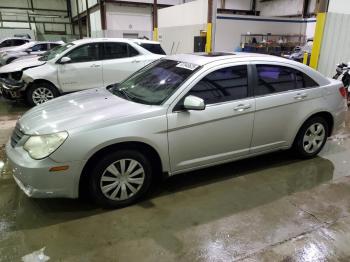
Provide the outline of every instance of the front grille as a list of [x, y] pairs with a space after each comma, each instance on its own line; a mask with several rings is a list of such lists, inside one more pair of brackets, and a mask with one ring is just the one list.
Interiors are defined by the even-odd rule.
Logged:
[[24, 135], [24, 134], [21, 130], [19, 123], [17, 122], [16, 126], [12, 134], [11, 139], [11, 146], [14, 147], [15, 147]]

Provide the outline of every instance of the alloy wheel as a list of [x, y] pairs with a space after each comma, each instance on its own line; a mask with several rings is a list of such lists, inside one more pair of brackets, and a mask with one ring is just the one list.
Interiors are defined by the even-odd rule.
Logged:
[[34, 90], [32, 94], [32, 99], [35, 104], [38, 105], [48, 101], [54, 98], [54, 95], [51, 90], [45, 87], [39, 87]]

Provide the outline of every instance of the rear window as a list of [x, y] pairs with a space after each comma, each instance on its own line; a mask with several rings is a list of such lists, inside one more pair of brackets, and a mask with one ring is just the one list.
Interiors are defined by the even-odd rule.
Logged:
[[140, 46], [144, 48], [152, 53], [161, 55], [165, 55], [165, 53], [161, 46], [160, 45], [160, 44], [141, 43]]

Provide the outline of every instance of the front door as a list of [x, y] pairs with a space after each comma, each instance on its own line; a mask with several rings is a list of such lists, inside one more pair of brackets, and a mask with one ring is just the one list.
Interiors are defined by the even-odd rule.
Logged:
[[103, 87], [102, 70], [102, 63], [100, 59], [99, 52], [99, 43], [91, 43], [89, 44], [83, 45], [76, 48], [66, 55], [64, 56], [72, 59], [69, 63], [62, 64], [58, 64], [58, 79], [61, 89], [65, 92], [71, 92], [86, 89], [99, 87]]
[[[178, 104], [173, 110], [168, 113], [168, 134], [170, 161], [172, 172], [175, 173], [184, 170], [189, 170], [197, 167], [209, 165], [222, 162], [246, 155], [249, 153], [254, 118], [255, 100], [250, 96], [250, 92], [248, 86], [248, 74], [246, 65], [238, 65], [222, 67], [208, 73], [189, 90], [182, 98]], [[193, 95], [204, 99], [206, 105], [206, 109], [202, 111], [189, 111], [181, 110], [181, 104], [186, 96]]]

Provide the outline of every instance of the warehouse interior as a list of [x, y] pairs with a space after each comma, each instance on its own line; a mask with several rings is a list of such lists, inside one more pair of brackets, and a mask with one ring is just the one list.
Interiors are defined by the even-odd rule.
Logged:
[[[350, 261], [350, 118], [348, 108], [350, 101], [350, 4], [348, 0], [0, 0], [0, 261], [250, 261]], [[288, 81], [292, 88], [280, 91], [267, 91]], [[235, 74], [235, 91], [230, 91], [230, 74]], [[219, 71], [227, 68], [237, 71]]]

